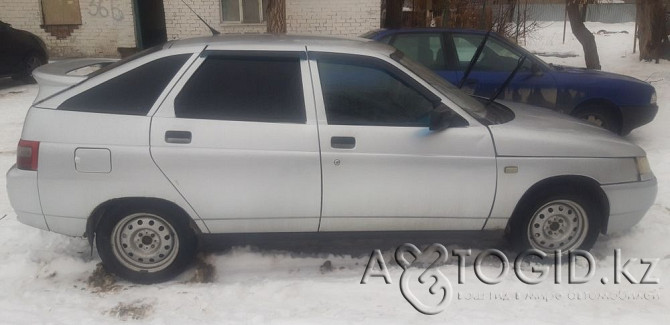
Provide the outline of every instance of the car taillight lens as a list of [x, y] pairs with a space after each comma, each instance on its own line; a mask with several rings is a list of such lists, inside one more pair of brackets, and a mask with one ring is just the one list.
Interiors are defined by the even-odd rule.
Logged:
[[38, 165], [39, 142], [37, 141], [20, 140], [18, 145], [17, 152], [17, 165], [16, 163], [18, 169], [27, 170], [37, 171]]

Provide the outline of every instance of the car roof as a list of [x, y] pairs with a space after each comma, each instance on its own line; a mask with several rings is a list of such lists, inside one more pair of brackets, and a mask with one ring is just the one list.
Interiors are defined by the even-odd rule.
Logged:
[[[373, 32], [372, 37], [379, 37], [387, 35], [395, 34], [400, 33], [406, 33], [439, 32], [461, 33], [476, 34], [484, 35], [487, 31], [472, 29], [459, 29], [439, 28], [423, 27], [421, 28], [412, 28], [390, 29], [379, 29]], [[491, 35], [496, 35], [498, 34], [492, 31]]]
[[266, 47], [269, 49], [280, 47], [287, 47], [300, 48], [302, 51], [306, 47], [317, 50], [332, 49], [340, 51], [355, 53], [368, 50], [366, 51], [380, 52], [388, 54], [394, 51], [392, 47], [368, 39], [351, 37], [301, 35], [248, 34], [225, 34], [221, 35], [194, 38], [172, 41], [166, 44], [165, 48], [189, 47], [194, 46], [205, 45], [214, 47], [221, 46], [230, 46], [254, 48], [262, 48]]

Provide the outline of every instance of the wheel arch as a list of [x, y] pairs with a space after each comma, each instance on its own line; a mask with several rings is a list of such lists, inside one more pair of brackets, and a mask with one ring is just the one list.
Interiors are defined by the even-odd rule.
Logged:
[[566, 188], [584, 190], [596, 200], [596, 204], [600, 208], [602, 221], [600, 231], [602, 234], [606, 230], [609, 217], [609, 201], [605, 193], [595, 179], [586, 176], [576, 175], [562, 175], [547, 178], [537, 182], [528, 189], [517, 203], [511, 217], [508, 221], [507, 225], [508, 229], [516, 219], [523, 217], [522, 213], [532, 204], [534, 199], [544, 191], [554, 188]]
[[177, 210], [181, 216], [189, 217], [189, 225], [197, 235], [203, 233], [202, 229], [197, 225], [193, 217], [186, 212], [181, 206], [171, 201], [163, 199], [150, 197], [125, 197], [111, 199], [100, 204], [94, 209], [87, 220], [86, 229], [84, 236], [88, 238], [89, 243], [93, 248], [93, 243], [95, 239], [95, 235], [100, 221], [107, 212], [112, 208], [119, 205], [149, 206], [159, 206]]
[[571, 116], [575, 116], [583, 110], [587, 109], [589, 107], [600, 105], [598, 106], [604, 106], [610, 108], [615, 114], [618, 119], [620, 124], [623, 122], [623, 115], [621, 109], [619, 105], [608, 99], [604, 98], [590, 98], [580, 102], [576, 105], [575, 105], [570, 113]]

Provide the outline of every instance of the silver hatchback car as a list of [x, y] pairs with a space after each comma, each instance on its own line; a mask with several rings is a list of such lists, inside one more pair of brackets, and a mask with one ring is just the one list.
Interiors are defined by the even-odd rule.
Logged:
[[[508, 235], [519, 248], [533, 248], [553, 255], [558, 250], [589, 249], [600, 235], [633, 227], [653, 204], [658, 186], [643, 149], [605, 130], [545, 109], [469, 97], [393, 48], [367, 40], [259, 35], [214, 37], [171, 42], [115, 63], [93, 60], [62, 61], [38, 68], [34, 73], [41, 91], [27, 115], [17, 153], [17, 164], [7, 172], [8, 194], [21, 223], [67, 235], [94, 238], [99, 254], [107, 269], [129, 280], [146, 283], [167, 280], [187, 267], [196, 250], [199, 234], [222, 233], [462, 230], [507, 230]], [[80, 77], [67, 72], [92, 64], [110, 64], [90, 75]]]

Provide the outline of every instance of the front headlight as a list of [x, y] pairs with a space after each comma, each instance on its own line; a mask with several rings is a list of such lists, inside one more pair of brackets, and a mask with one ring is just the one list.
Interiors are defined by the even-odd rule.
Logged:
[[650, 103], [651, 104], [656, 104], [657, 102], [657, 95], [655, 91], [654, 91], [651, 96]]
[[640, 181], [644, 181], [649, 180], [653, 178], [653, 174], [650, 167], [647, 157], [637, 157], [635, 158], [637, 167], [638, 175]]

